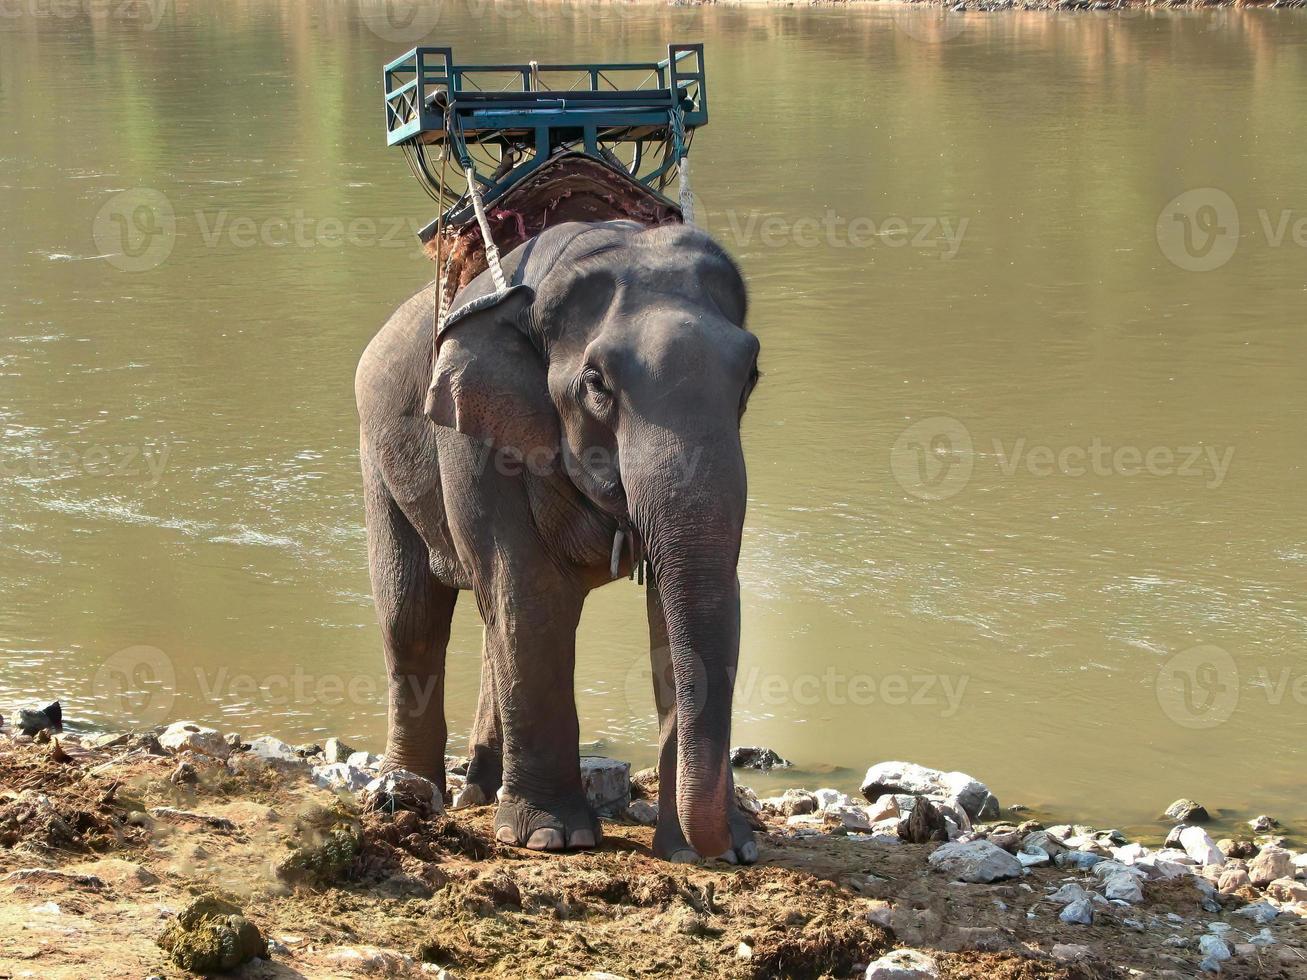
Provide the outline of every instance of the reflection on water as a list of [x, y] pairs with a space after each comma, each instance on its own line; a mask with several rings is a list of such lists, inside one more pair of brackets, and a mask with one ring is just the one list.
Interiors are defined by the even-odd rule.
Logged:
[[[1004, 797], [1108, 820], [1144, 820], [1182, 793], [1226, 809], [1301, 810], [1307, 515], [1299, 450], [1307, 429], [1303, 311], [1307, 19], [1299, 12], [965, 16], [896, 10], [441, 5], [430, 38], [474, 59], [652, 58], [669, 39], [707, 41], [714, 119], [695, 145], [698, 212], [746, 268], [766, 376], [745, 423], [752, 507], [742, 563], [744, 650], [736, 720], [737, 741], [769, 743], [807, 767], [854, 769], [891, 756], [975, 771]], [[376, 747], [384, 735], [382, 667], [366, 578], [352, 390], [356, 357], [387, 313], [429, 274], [410, 231], [430, 218], [430, 205], [381, 137], [379, 66], [413, 42], [376, 6], [249, 2], [169, 5], [154, 21], [26, 14], [0, 24], [0, 391], [1, 704], [35, 693], [65, 696], [66, 716], [101, 725], [182, 714], [292, 737], [337, 733]], [[653, 723], [640, 589], [620, 583], [593, 596], [583, 623], [577, 681], [585, 735], [642, 764], [652, 760]], [[448, 686], [453, 727], [467, 727], [475, 695], [481, 630], [467, 602], [457, 618]]]

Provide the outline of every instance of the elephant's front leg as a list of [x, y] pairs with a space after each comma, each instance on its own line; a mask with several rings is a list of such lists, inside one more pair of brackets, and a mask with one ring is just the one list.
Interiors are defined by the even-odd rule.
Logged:
[[[650, 640], [650, 651], [655, 703], [659, 720], [659, 798], [658, 819], [652, 846], [656, 855], [677, 863], [693, 863], [701, 857], [687, 841], [679, 821], [677, 806], [677, 726], [675, 704], [675, 682], [661, 597], [655, 582], [650, 579], [646, 593]], [[732, 863], [753, 864], [758, 858], [758, 849], [748, 819], [732, 804], [729, 819], [732, 849], [719, 857]], [[732, 777], [731, 799], [734, 794]]]
[[497, 840], [540, 850], [593, 847], [599, 842], [599, 824], [583, 793], [579, 765], [579, 730], [573, 688], [576, 631], [585, 594], [584, 587], [553, 568], [526, 567], [498, 576], [497, 588], [481, 602], [487, 633], [486, 654], [492, 668], [495, 698], [503, 731], [503, 783], [495, 822]]

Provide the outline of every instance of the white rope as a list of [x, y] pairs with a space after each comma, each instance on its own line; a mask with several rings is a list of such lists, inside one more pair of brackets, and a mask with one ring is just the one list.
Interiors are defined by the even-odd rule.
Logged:
[[694, 214], [694, 203], [689, 181], [689, 164], [688, 155], [684, 155], [678, 163], [679, 189], [679, 202], [684, 224], [695, 225]]
[[497, 290], [502, 292], [507, 289], [507, 283], [501, 264], [499, 252], [493, 240], [473, 168], [469, 166], [465, 170], [469, 192], [482, 236], [488, 267]]

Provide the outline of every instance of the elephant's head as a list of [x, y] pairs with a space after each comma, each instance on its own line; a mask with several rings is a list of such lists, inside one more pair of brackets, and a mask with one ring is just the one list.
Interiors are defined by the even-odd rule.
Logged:
[[[505, 262], [514, 288], [497, 300], [481, 280], [470, 284], [442, 334], [435, 396], [428, 409], [436, 420], [475, 437], [529, 442], [551, 439], [572, 483], [600, 510], [620, 524], [632, 524], [646, 550], [664, 606], [675, 684], [679, 768], [677, 814], [688, 841], [702, 854], [717, 855], [731, 848], [726, 824], [732, 784], [728, 763], [732, 693], [739, 646], [739, 603], [736, 573], [746, 502], [746, 475], [739, 430], [746, 403], [757, 378], [758, 340], [744, 328], [747, 292], [733, 261], [703, 232], [682, 225], [649, 229], [629, 222], [558, 225], [517, 249]], [[494, 393], [467, 371], [472, 356], [495, 359]], [[472, 331], [479, 337], [474, 349], [457, 349]]]

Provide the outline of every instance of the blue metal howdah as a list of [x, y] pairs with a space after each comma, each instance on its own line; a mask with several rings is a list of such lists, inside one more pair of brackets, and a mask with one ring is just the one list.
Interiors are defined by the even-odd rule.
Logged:
[[450, 47], [417, 47], [384, 68], [387, 144], [403, 147], [415, 174], [441, 206], [445, 225], [457, 226], [474, 219], [464, 172], [470, 166], [487, 207], [559, 152], [584, 152], [618, 169], [660, 196], [687, 153], [695, 129], [707, 123], [707, 93], [702, 44], [671, 44], [665, 61], [642, 63], [456, 65]]

